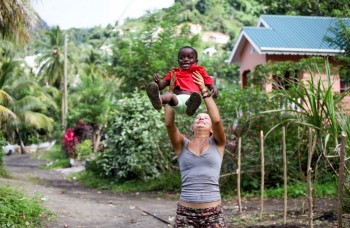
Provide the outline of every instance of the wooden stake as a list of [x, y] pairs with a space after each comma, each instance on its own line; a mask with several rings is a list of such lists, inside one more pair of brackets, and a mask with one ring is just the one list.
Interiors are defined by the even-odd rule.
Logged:
[[238, 142], [238, 160], [237, 177], [237, 193], [238, 201], [239, 213], [243, 212], [242, 211], [241, 194], [240, 190], [241, 178], [241, 137], [239, 137]]
[[262, 219], [263, 212], [264, 210], [264, 177], [265, 173], [264, 164], [265, 166], [264, 157], [264, 135], [262, 130], [260, 134], [261, 150], [261, 188], [260, 207], [260, 214], [259, 218]]
[[313, 228], [313, 201], [312, 190], [313, 192], [312, 185], [312, 169], [311, 164], [315, 146], [317, 135], [313, 140], [312, 134], [312, 130], [310, 127], [309, 132], [309, 147], [308, 154], [307, 173], [307, 189], [308, 209], [308, 213], [309, 227], [312, 228]]
[[283, 223], [286, 224], [287, 212], [287, 201], [288, 193], [287, 186], [288, 188], [287, 181], [287, 166], [286, 149], [286, 129], [284, 125], [282, 128], [283, 137], [282, 142], [283, 140], [283, 157], [284, 175], [284, 210]]
[[345, 152], [344, 154], [345, 149], [346, 139], [346, 135], [343, 133], [342, 132], [341, 143], [340, 152], [339, 157], [340, 155], [339, 169], [339, 173], [338, 192], [338, 228], [342, 228], [342, 213], [343, 195], [344, 175], [345, 159]]

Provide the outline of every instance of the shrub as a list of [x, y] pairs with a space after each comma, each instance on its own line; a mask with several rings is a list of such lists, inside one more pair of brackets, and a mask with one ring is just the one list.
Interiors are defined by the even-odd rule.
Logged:
[[[220, 88], [220, 95], [216, 102], [218, 105], [223, 122], [226, 129], [227, 141], [226, 151], [222, 166], [222, 174], [225, 175], [221, 180], [222, 188], [224, 192], [236, 183], [235, 176], [225, 176], [230, 173], [236, 172], [237, 166], [237, 160], [238, 138], [241, 137], [242, 149], [241, 153], [242, 155], [242, 168], [241, 186], [243, 191], [251, 191], [260, 189], [260, 131], [263, 131], [265, 135], [265, 172], [266, 180], [265, 185], [268, 187], [275, 187], [279, 184], [283, 184], [283, 168], [282, 145], [282, 133], [280, 128], [275, 129], [266, 138], [266, 133], [279, 122], [288, 117], [287, 113], [273, 113], [261, 114], [262, 112], [279, 108], [281, 102], [278, 98], [273, 99], [260, 88], [247, 88], [243, 90], [239, 87], [235, 86], [228, 86], [224, 88]], [[302, 176], [298, 164], [300, 157], [298, 149], [298, 129], [294, 126], [287, 126], [287, 137], [288, 175], [293, 179], [299, 180]], [[289, 159], [293, 157], [297, 159]]]
[[92, 153], [92, 144], [91, 140], [87, 139], [78, 144], [77, 149], [77, 160], [84, 160], [89, 157]]
[[104, 176], [108, 177], [115, 176], [118, 180], [143, 179], [153, 178], [158, 175], [162, 171], [169, 169], [169, 164], [172, 153], [169, 152], [169, 143], [163, 143], [168, 142], [161, 112], [154, 110], [147, 96], [143, 93], [135, 91], [131, 98], [126, 98], [121, 102], [119, 107], [112, 112], [109, 122], [109, 128], [107, 132], [108, 138], [108, 148], [104, 153], [100, 153], [95, 163], [90, 164], [94, 170], [99, 172]]
[[0, 187], [0, 227], [41, 227], [42, 222], [44, 218], [52, 215], [52, 213], [44, 208], [43, 208], [40, 200], [38, 196], [33, 198], [29, 198], [22, 193], [18, 190], [11, 187]]
[[8, 176], [8, 174], [4, 166], [3, 162], [3, 158], [4, 154], [1, 148], [0, 157], [0, 176]]
[[2, 146], [6, 145], [5, 144], [5, 140], [3, 134], [3, 132], [0, 132], [0, 151], [1, 149], [0, 154], [0, 176], [8, 176], [8, 174], [4, 167], [3, 160], [4, 153], [3, 152]]

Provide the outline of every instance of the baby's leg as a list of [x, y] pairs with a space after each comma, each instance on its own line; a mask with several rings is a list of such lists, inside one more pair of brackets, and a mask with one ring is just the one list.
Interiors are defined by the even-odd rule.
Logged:
[[186, 114], [190, 116], [192, 116], [196, 111], [199, 107], [201, 103], [201, 99], [202, 99], [200, 94], [196, 92], [193, 92], [189, 98], [186, 102], [186, 106], [187, 106], [186, 110]]
[[165, 93], [160, 96], [162, 103], [163, 104], [169, 104], [170, 106], [174, 106], [178, 105], [178, 101], [177, 97], [173, 93], [167, 92]]

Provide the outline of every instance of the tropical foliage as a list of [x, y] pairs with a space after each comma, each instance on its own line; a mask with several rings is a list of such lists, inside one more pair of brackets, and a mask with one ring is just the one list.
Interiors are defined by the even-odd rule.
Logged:
[[162, 123], [162, 116], [160, 112], [153, 109], [146, 95], [136, 90], [132, 96], [119, 101], [117, 106], [113, 109], [109, 123], [108, 138], [108, 149], [99, 155], [96, 161], [97, 165], [96, 172], [105, 177], [113, 177], [118, 180], [143, 179], [153, 178], [159, 175], [159, 171], [164, 171], [170, 168], [169, 164], [171, 156], [168, 143], [164, 144], [166, 137], [166, 133]]
[[21, 62], [15, 59], [14, 53], [11, 49], [11, 44], [5, 48], [1, 49], [2, 51], [0, 58], [1, 63], [0, 67], [0, 87], [3, 92], [3, 96], [2, 103], [8, 114], [3, 115], [3, 120], [1, 121], [3, 129], [6, 129], [7, 138], [11, 141], [13, 141], [13, 135], [15, 133], [23, 152], [24, 150], [21, 132], [30, 129], [30, 128], [52, 130], [53, 119], [45, 115], [46, 109], [48, 107], [56, 108], [55, 104], [50, 97], [39, 86], [31, 75], [26, 72]]
[[43, 225], [43, 218], [49, 219], [54, 214], [43, 207], [43, 203], [39, 195], [35, 195], [34, 197], [30, 197], [23, 193], [22, 194], [22, 190], [7, 186], [0, 186], [0, 196], [1, 194], [0, 203], [1, 204], [0, 211], [0, 227], [39, 227]]
[[43, 52], [38, 56], [39, 74], [42, 78], [43, 82], [49, 85], [53, 85], [57, 88], [60, 88], [62, 80], [63, 74], [63, 65], [64, 57], [63, 53], [64, 37], [63, 33], [58, 26], [53, 28], [49, 31], [45, 33], [48, 39], [48, 42], [43, 43]]
[[155, 73], [159, 73], [165, 75], [169, 69], [177, 66], [177, 50], [183, 46], [190, 45], [197, 46], [199, 40], [197, 35], [191, 38], [188, 37], [188, 30], [184, 29], [180, 35], [174, 36], [176, 32], [176, 23], [175, 18], [176, 8], [174, 8], [165, 15], [162, 21], [158, 21], [158, 17], [157, 14], [149, 14], [146, 19], [145, 26], [140, 32], [135, 34], [131, 33], [128, 39], [121, 40], [116, 40], [113, 50], [113, 57], [114, 69], [118, 78], [122, 79], [121, 86], [121, 90], [127, 92], [132, 92], [136, 88], [145, 88], [145, 85], [151, 81]]
[[29, 31], [33, 22], [37, 19], [35, 14], [32, 12], [30, 7], [28, 7], [30, 1], [26, 0], [3, 0], [0, 5], [0, 35], [4, 38], [9, 40], [13, 40], [17, 41], [24, 42], [29, 40]]
[[[61, 95], [63, 70], [64, 38], [67, 33], [69, 38], [68, 51], [68, 128], [72, 128], [78, 121], [83, 120], [93, 127], [96, 138], [92, 142], [95, 152], [101, 135], [107, 132], [109, 139], [108, 149], [101, 153], [90, 164], [98, 174], [120, 180], [156, 178], [161, 172], [174, 170], [172, 153], [163, 127], [161, 113], [153, 110], [142, 90], [155, 73], [166, 74], [169, 69], [177, 66], [177, 52], [180, 47], [187, 45], [195, 46], [199, 55], [199, 64], [204, 65], [210, 75], [214, 77], [219, 90], [218, 103], [229, 139], [223, 173], [228, 175], [223, 178], [223, 186], [232, 186], [233, 174], [236, 167], [237, 138], [242, 137], [245, 173], [243, 186], [245, 190], [257, 189], [259, 185], [259, 131], [269, 132], [265, 139], [268, 168], [266, 172], [270, 181], [267, 185], [273, 187], [281, 184], [281, 144], [277, 143], [281, 137], [279, 126], [287, 126], [288, 140], [288, 156], [294, 158], [288, 161], [291, 177], [296, 183], [305, 179], [306, 142], [304, 138], [307, 127], [312, 127], [318, 134], [320, 145], [317, 163], [324, 182], [332, 180], [332, 175], [328, 174], [332, 164], [335, 169], [338, 161], [326, 159], [325, 151], [334, 152], [340, 131], [349, 132], [348, 118], [342, 114], [339, 105], [343, 94], [333, 96], [331, 87], [324, 86], [316, 77], [323, 70], [324, 62], [318, 62], [308, 69], [306, 62], [261, 66], [254, 74], [252, 83], [256, 85], [267, 82], [269, 73], [282, 77], [286, 71], [293, 73], [296, 68], [314, 73], [314, 80], [289, 84], [288, 91], [281, 91], [277, 94], [267, 94], [257, 86], [242, 91], [237, 85], [239, 81], [238, 67], [225, 63], [242, 26], [255, 24], [261, 13], [303, 15], [349, 16], [349, 6], [348, 1], [321, 1], [317, 4], [309, 1], [295, 0], [286, 5], [285, 1], [241, 0], [196, 0], [192, 1], [176, 0], [174, 5], [167, 9], [151, 12], [139, 19], [128, 19], [124, 23], [86, 29], [71, 29], [63, 31], [58, 27], [49, 28], [36, 38], [26, 50], [9, 49], [10, 45], [1, 40], [0, 57], [0, 123], [7, 140], [18, 141], [25, 144], [33, 138], [63, 138], [61, 129], [58, 123], [60, 118]], [[29, 27], [27, 1], [3, 1], [0, 7], [0, 33], [3, 38], [14, 41], [27, 39]], [[211, 42], [202, 42], [199, 36], [190, 33], [191, 24], [202, 24], [202, 31], [217, 31], [230, 35], [230, 42], [224, 45]], [[331, 30], [337, 38], [332, 42], [346, 49], [349, 45], [347, 27], [339, 23], [340, 29]], [[21, 60], [27, 54], [38, 55], [36, 65], [30, 70]], [[189, 131], [190, 118], [179, 117], [179, 126], [184, 133]], [[300, 111], [282, 112], [274, 111], [286, 106], [292, 102]], [[218, 51], [214, 56], [207, 56], [201, 51], [212, 46]], [[5, 13], [10, 9], [19, 15]], [[300, 105], [300, 100], [309, 106]]]
[[329, 1], [325, 0], [316, 1], [302, 0], [293, 0], [287, 3], [282, 0], [257, 0], [257, 2], [263, 6], [262, 9], [264, 9], [262, 13], [269, 14], [293, 15], [328, 16], [333, 16], [337, 17], [341, 16], [346, 17], [350, 16], [350, 3], [346, 0]]

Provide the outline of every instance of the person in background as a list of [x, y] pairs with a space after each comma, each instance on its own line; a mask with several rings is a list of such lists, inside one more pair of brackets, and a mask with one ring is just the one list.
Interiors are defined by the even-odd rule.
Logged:
[[175, 227], [226, 227], [223, 208], [221, 202], [221, 197], [219, 185], [219, 179], [226, 141], [225, 131], [222, 123], [219, 111], [210, 93], [206, 88], [203, 78], [198, 72], [194, 72], [193, 76], [193, 80], [199, 87], [208, 112], [209, 113], [201, 113], [196, 116], [192, 124], [192, 131], [193, 135], [192, 139], [186, 138], [178, 129], [175, 122], [175, 113], [169, 105], [165, 106], [164, 118], [168, 136], [178, 159], [180, 169], [182, 186], [180, 198], [177, 207], [175, 223]]

